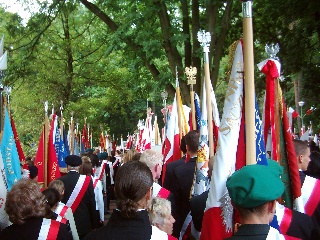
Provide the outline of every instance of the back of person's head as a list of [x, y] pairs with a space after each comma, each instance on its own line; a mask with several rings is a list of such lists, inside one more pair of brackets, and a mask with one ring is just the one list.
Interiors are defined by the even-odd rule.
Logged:
[[193, 152], [197, 152], [198, 151], [199, 141], [199, 132], [195, 130], [191, 130], [193, 131], [190, 131], [186, 134], [185, 139], [187, 147], [189, 150], [189, 151]]
[[60, 201], [63, 197], [65, 189], [64, 184], [61, 180], [54, 180], [50, 182], [48, 186], [48, 188], [53, 188], [57, 190], [59, 192], [60, 196]]
[[93, 175], [92, 164], [92, 163], [88, 161], [84, 161], [79, 168], [79, 173], [83, 175], [89, 176]]
[[30, 165], [28, 166], [30, 179], [35, 179], [38, 175], [38, 168], [36, 166]]
[[186, 143], [185, 136], [184, 136], [181, 138], [180, 149], [185, 155], [187, 151], [186, 147]]
[[9, 219], [12, 223], [21, 225], [21, 224], [25, 223], [25, 219], [33, 217], [41, 217], [45, 216], [46, 210], [46, 204], [45, 197], [40, 191], [38, 184], [34, 181], [30, 179], [22, 179], [13, 185], [12, 189], [8, 192], [5, 205], [5, 210], [9, 217]]
[[60, 199], [60, 195], [58, 191], [54, 188], [50, 188], [50, 187], [42, 191], [42, 192], [44, 195], [51, 210], [55, 205], [56, 207]]
[[315, 178], [320, 179], [320, 152], [314, 151], [312, 153], [311, 151], [310, 158], [311, 160], [309, 164], [307, 169], [306, 174]]
[[156, 197], [152, 199], [151, 202], [150, 206], [148, 210], [149, 214], [149, 218], [151, 223], [151, 225], [163, 225], [168, 217], [171, 215], [171, 204], [169, 200], [163, 198], [157, 197]]
[[136, 152], [136, 150], [129, 150], [125, 152], [122, 158], [122, 162], [125, 163], [131, 161]]
[[96, 154], [92, 154], [90, 157], [91, 161], [93, 167], [97, 167], [101, 166], [101, 161], [100, 163], [99, 158]]
[[139, 161], [141, 156], [141, 153], [137, 152], [139, 153], [135, 153], [132, 158], [132, 161]]
[[161, 166], [162, 166], [163, 162], [163, 155], [160, 153], [156, 151], [149, 149], [147, 149], [141, 154], [140, 159], [139, 161], [145, 163], [150, 169], [155, 167], [157, 164]]
[[306, 152], [308, 148], [308, 146], [307, 142], [300, 140], [295, 139], [293, 140], [295, 152], [297, 157], [300, 155], [304, 155]]
[[130, 161], [130, 162], [123, 164], [119, 169], [116, 176], [115, 183], [115, 192], [116, 196], [117, 208], [121, 211], [121, 215], [125, 218], [131, 218], [135, 216], [137, 210], [143, 206], [140, 206], [140, 202], [144, 200], [153, 183], [153, 179], [152, 174], [150, 170], [147, 165], [141, 162], [137, 161]]

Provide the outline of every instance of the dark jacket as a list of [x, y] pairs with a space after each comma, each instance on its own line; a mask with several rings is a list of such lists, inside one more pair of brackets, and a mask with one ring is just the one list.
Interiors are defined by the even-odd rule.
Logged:
[[[1, 231], [0, 232], [0, 239], [3, 240], [37, 240], [39, 236], [39, 234], [42, 224], [43, 218], [41, 217], [35, 217], [31, 218], [25, 219], [25, 223], [21, 225], [15, 224], [13, 224], [9, 226]], [[66, 225], [59, 223], [58, 224], [60, 225], [58, 235], [56, 239], [57, 240], [71, 240], [72, 238], [67, 229]]]
[[166, 169], [165, 176], [163, 184], [163, 187], [167, 189], [171, 192], [172, 190], [172, 186], [174, 179], [174, 168], [181, 165], [185, 163], [185, 157], [184, 155], [181, 159], [171, 162], [167, 164], [166, 165]]
[[92, 232], [85, 237], [84, 240], [123, 240], [127, 239], [134, 240], [150, 240], [152, 232], [152, 228], [149, 219], [147, 210], [138, 211], [135, 217], [130, 219], [123, 218], [119, 211], [115, 209], [112, 214], [106, 226], [103, 227]]
[[[91, 179], [87, 190], [83, 196], [80, 203], [77, 208], [73, 214], [78, 233], [80, 238], [84, 237], [87, 234], [93, 229], [98, 226], [95, 226], [96, 208], [95, 198], [92, 180]], [[66, 204], [80, 176], [79, 172], [73, 171], [69, 171], [67, 175], [59, 178], [64, 184], [65, 188], [65, 192], [63, 197], [62, 202]]]
[[176, 210], [177, 214], [176, 216], [172, 216], [176, 219], [176, 221], [173, 226], [173, 236], [178, 238], [182, 227], [185, 220], [190, 210], [190, 206], [189, 202], [190, 198], [190, 193], [193, 182], [194, 175], [196, 164], [196, 157], [190, 159], [187, 163], [180, 165], [174, 168], [174, 179], [172, 187], [172, 191], [171, 191], [174, 195], [175, 204], [177, 208]]
[[238, 230], [232, 237], [226, 239], [229, 240], [236, 240], [240, 239], [249, 240], [265, 240], [269, 232], [270, 226], [266, 224], [244, 224], [246, 225], [241, 225]]

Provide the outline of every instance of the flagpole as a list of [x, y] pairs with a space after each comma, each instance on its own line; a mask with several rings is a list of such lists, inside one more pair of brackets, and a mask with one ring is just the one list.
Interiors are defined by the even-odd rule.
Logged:
[[48, 109], [48, 102], [47, 100], [44, 104], [45, 111], [45, 115], [44, 134], [44, 159], [43, 163], [44, 167], [44, 188], [47, 188], [48, 180], [48, 160], [48, 152], [49, 130], [49, 126]]
[[61, 104], [60, 109], [61, 114], [60, 121], [60, 136], [61, 134], [60, 138], [63, 142], [64, 138], [63, 140], [64, 136], [64, 130], [63, 115], [63, 102], [61, 99], [60, 104]]
[[197, 127], [196, 122], [195, 111], [194, 94], [193, 85], [196, 84], [196, 77], [195, 77], [197, 73], [197, 68], [195, 67], [190, 66], [185, 68], [185, 72], [187, 76], [188, 80], [188, 85], [190, 85], [190, 93], [191, 103], [192, 121], [192, 126], [193, 130], [196, 130]]
[[71, 134], [70, 139], [71, 137], [70, 142], [70, 155], [74, 155], [74, 143], [75, 145], [74, 141], [75, 137], [74, 128], [73, 112], [71, 112], [70, 125], [70, 136]]
[[181, 105], [182, 107], [180, 96], [180, 90], [178, 78], [178, 74], [177, 67], [176, 68], [176, 99], [177, 103], [178, 117], [179, 136], [180, 138], [178, 139], [181, 139], [183, 134], [182, 119], [183, 119], [182, 117], [182, 113], [180, 107]]
[[198, 34], [198, 40], [203, 48], [204, 56], [204, 71], [205, 75], [206, 93], [207, 111], [208, 131], [209, 153], [209, 166], [213, 166], [214, 147], [213, 134], [212, 110], [211, 99], [211, 87], [210, 89], [211, 84], [209, 66], [209, 47], [211, 39], [211, 36], [209, 32], [199, 31]]
[[255, 135], [255, 113], [254, 90], [255, 89], [254, 82], [254, 62], [253, 41], [252, 18], [252, 0], [243, 1], [242, 5], [243, 13], [243, 31], [244, 53], [244, 68], [245, 90], [245, 112], [246, 126], [245, 130], [246, 134], [246, 163], [247, 165], [256, 163], [256, 158]]

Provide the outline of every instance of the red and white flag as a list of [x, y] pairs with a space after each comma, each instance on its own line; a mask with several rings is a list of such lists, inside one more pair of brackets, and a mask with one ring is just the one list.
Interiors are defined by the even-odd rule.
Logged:
[[177, 96], [175, 93], [174, 101], [172, 105], [172, 108], [170, 116], [168, 123], [168, 128], [167, 126], [166, 134], [164, 154], [164, 161], [165, 163], [169, 163], [175, 160], [177, 160], [181, 158], [180, 144], [180, 139], [178, 121], [178, 112], [177, 99], [176, 101]]
[[215, 156], [214, 165], [206, 207], [203, 220], [200, 239], [203, 240], [215, 239], [219, 240], [231, 236], [232, 232], [233, 219], [233, 215], [227, 215], [228, 211], [225, 211], [223, 200], [227, 194], [226, 182], [228, 177], [235, 171], [238, 141], [242, 116], [243, 94], [243, 60], [242, 45], [239, 41], [234, 56], [233, 65], [225, 99], [223, 113], [219, 129], [218, 146]]

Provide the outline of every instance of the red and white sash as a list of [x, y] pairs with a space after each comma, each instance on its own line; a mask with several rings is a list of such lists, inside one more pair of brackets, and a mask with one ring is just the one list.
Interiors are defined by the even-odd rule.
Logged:
[[97, 185], [98, 181], [99, 183], [99, 178], [93, 178], [93, 188], [95, 189]]
[[80, 175], [80, 176], [75, 186], [73, 191], [70, 196], [66, 204], [67, 206], [71, 208], [73, 213], [74, 213], [81, 201], [85, 193], [88, 188], [91, 178], [90, 176]]
[[152, 196], [154, 197], [158, 197], [162, 198], [167, 199], [170, 193], [170, 191], [162, 187], [157, 183], [153, 183], [153, 192]]
[[56, 207], [55, 213], [56, 213], [61, 216], [64, 217], [65, 214], [69, 207], [64, 204], [60, 204], [60, 202], [57, 208]]
[[49, 219], [44, 218], [41, 226], [38, 238], [38, 240], [56, 240], [57, 238], [60, 227], [60, 223], [57, 221], [56, 221]]
[[56, 219], [54, 219], [58, 222], [65, 224], [67, 223], [67, 219], [59, 215], [58, 215]]
[[117, 164], [121, 161], [121, 157], [117, 156], [116, 155], [116, 159], [113, 164], [113, 168], [115, 168]]
[[105, 169], [107, 164], [107, 161], [105, 160], [103, 160], [101, 166], [100, 171], [97, 175], [98, 179], [101, 180], [102, 180], [103, 174], [105, 173]]
[[306, 176], [301, 190], [302, 194], [302, 199], [304, 207], [305, 213], [310, 216], [312, 216], [315, 210], [320, 203], [320, 193], [319, 195], [320, 189], [320, 182], [318, 179], [308, 176]]

